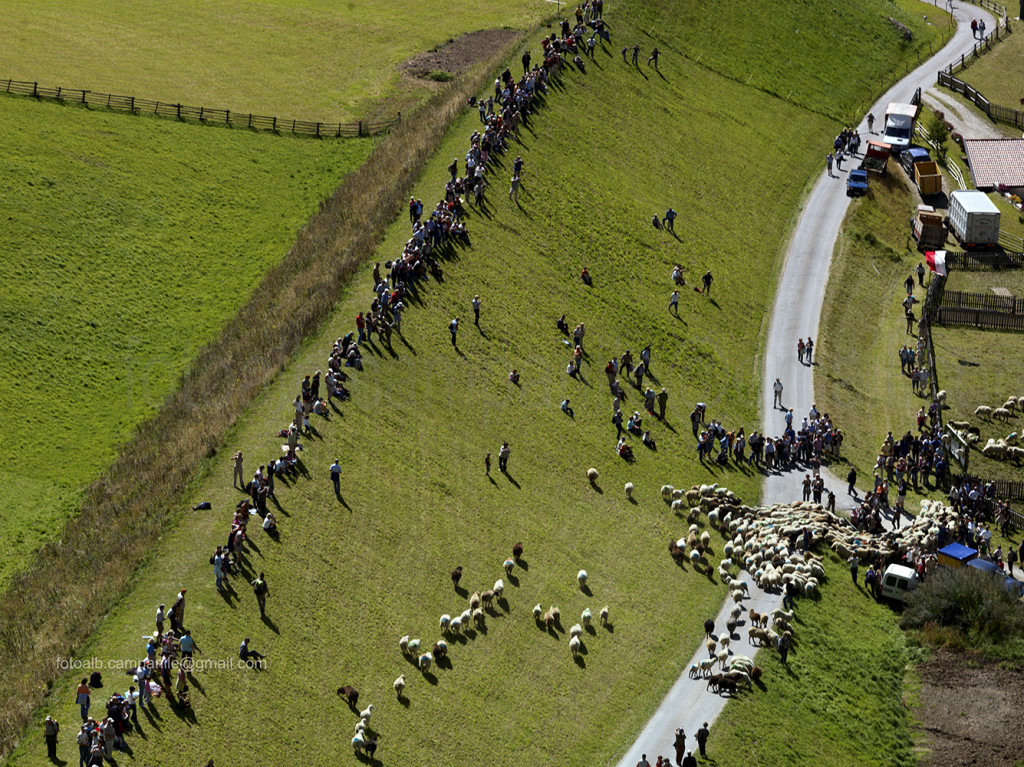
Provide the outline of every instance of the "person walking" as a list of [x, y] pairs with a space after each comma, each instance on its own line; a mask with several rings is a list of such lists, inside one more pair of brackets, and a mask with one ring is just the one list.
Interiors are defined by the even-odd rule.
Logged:
[[90, 690], [87, 678], [83, 678], [76, 692], [76, 703], [79, 705], [81, 718], [83, 722], [87, 722], [90, 705]]
[[663, 222], [664, 227], [669, 231], [674, 231], [674, 221], [677, 216], [677, 212], [673, 208], [669, 207], [665, 215]]
[[260, 572], [259, 576], [251, 582], [252, 587], [260, 609], [261, 617], [265, 615], [265, 609], [266, 599], [269, 593], [269, 588], [265, 579], [264, 573]]
[[517, 155], [514, 162], [513, 169], [513, 175], [521, 179], [522, 175], [522, 170], [524, 162], [521, 156]]
[[632, 51], [631, 60], [633, 65], [638, 66], [638, 60], [640, 49], [638, 42], [633, 46]]
[[873, 127], [875, 120], [873, 113], [869, 113], [867, 117], [867, 122], [869, 134], [870, 133], [874, 134]]
[[490, 476], [491, 462], [491, 454], [489, 451], [485, 456], [484, 462], [485, 464], [485, 475], [489, 477]]
[[336, 495], [340, 495], [340, 480], [341, 468], [337, 458], [334, 463], [331, 465], [329, 470], [334, 489]]
[[652, 51], [650, 58], [649, 56], [648, 65], [650, 66], [653, 61], [653, 65], [656, 70], [658, 69], [658, 58], [660, 54], [659, 48], [655, 47]]
[[791, 645], [791, 636], [789, 631], [784, 631], [778, 642], [778, 647], [782, 664], [788, 665], [788, 655]]
[[835, 159], [835, 163], [837, 171], [842, 171], [841, 165], [845, 158], [844, 152], [841, 150], [836, 152]]
[[708, 722], [704, 722], [701, 728], [696, 733], [696, 739], [698, 744], [701, 757], [706, 757], [706, 745], [709, 735]]
[[912, 308], [908, 308], [905, 310], [906, 328], [906, 333], [913, 336], [913, 326], [916, 321], [916, 317], [914, 313]]
[[827, 172], [829, 177], [834, 177], [832, 170], [833, 160], [833, 156], [830, 151], [825, 158]]
[[713, 281], [713, 277], [710, 269], [702, 276], [703, 294], [706, 296], [710, 296], [711, 285]]
[[797, 347], [798, 361], [803, 365], [804, 358], [804, 354], [805, 348], [804, 343], [802, 338], [798, 338]]
[[679, 294], [678, 290], [674, 290], [670, 296], [669, 309], [670, 312], [675, 312], [676, 316], [678, 316], [678, 312]]
[[855, 586], [857, 585], [857, 576], [859, 568], [859, 557], [856, 555], [851, 555], [847, 560], [849, 564], [852, 581]]
[[245, 485], [243, 470], [243, 455], [241, 450], [238, 450], [231, 459], [234, 465], [233, 478], [233, 486], [243, 490]]
[[774, 397], [773, 404], [773, 408], [784, 409], [782, 405], [782, 399], [783, 385], [780, 379], [777, 377], [773, 387], [773, 393]]
[[507, 441], [505, 441], [499, 451], [499, 471], [503, 473], [507, 473], [508, 458], [509, 458], [511, 451]]
[[917, 278], [918, 280], [919, 286], [923, 287], [924, 285], [925, 268], [923, 263], [919, 263], [916, 269]]
[[813, 365], [813, 355], [814, 343], [811, 337], [809, 337], [805, 343], [805, 350], [804, 355], [805, 361], [807, 365]]
[[512, 175], [511, 182], [509, 194], [509, 198], [514, 201], [518, 202], [518, 192], [520, 184], [520, 177], [517, 175]]
[[475, 295], [472, 301], [472, 306], [474, 313], [474, 318], [475, 325], [479, 326], [479, 322], [480, 310], [481, 303], [479, 295]]
[[57, 761], [57, 740], [60, 728], [59, 723], [50, 716], [47, 716], [44, 723], [44, 738], [46, 743], [48, 758], [52, 761]]
[[453, 347], [457, 347], [457, 337], [459, 318], [457, 315], [449, 324], [449, 329], [451, 336], [451, 342]]

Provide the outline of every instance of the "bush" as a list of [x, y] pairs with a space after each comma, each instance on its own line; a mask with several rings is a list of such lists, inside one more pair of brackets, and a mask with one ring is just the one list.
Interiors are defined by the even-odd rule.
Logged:
[[969, 644], [990, 642], [995, 644], [1019, 634], [1024, 628], [1024, 607], [1005, 589], [1002, 577], [966, 567], [961, 569], [940, 568], [911, 593], [900, 626], [905, 629], [925, 629], [925, 636], [950, 636], [948, 632], [937, 632], [937, 626], [955, 630], [963, 635]]
[[439, 82], [447, 82], [454, 79], [454, 75], [444, 70], [434, 70], [428, 74], [429, 79]]

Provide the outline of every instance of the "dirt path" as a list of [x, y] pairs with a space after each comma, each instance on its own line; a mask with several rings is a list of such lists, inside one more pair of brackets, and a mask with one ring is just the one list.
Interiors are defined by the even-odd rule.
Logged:
[[[789, 244], [779, 282], [766, 348], [763, 393], [764, 433], [774, 435], [784, 430], [782, 411], [773, 408], [773, 384], [777, 376], [784, 384], [783, 404], [793, 408], [796, 419], [802, 419], [814, 401], [814, 367], [798, 363], [795, 348], [797, 337], [816, 337], [834, 246], [851, 199], [845, 196], [845, 170], [835, 179], [827, 176], [822, 167], [822, 175], [809, 196]], [[704, 721], [713, 723], [729, 699], [707, 691], [705, 682], [692, 679], [684, 671], [640, 733], [636, 741], [617, 763], [617, 767], [634, 767], [645, 753], [652, 765], [659, 754], [674, 757], [673, 741], [675, 729], [682, 726], [696, 754], [695, 733]], [[973, 47], [969, 19], [984, 16], [988, 25], [994, 23], [990, 16], [974, 6], [954, 10], [959, 27], [951, 41], [938, 53], [884, 94], [870, 110], [880, 116], [890, 101], [909, 101], [917, 87], [927, 88], [934, 82], [936, 71], [949, 60]], [[792, 501], [801, 498], [803, 472], [793, 471], [766, 477], [761, 501], [766, 504]], [[770, 611], [782, 604], [779, 596], [760, 591], [748, 576], [752, 596], [744, 602], [744, 610]], [[734, 653], [753, 656], [757, 649], [749, 646], [746, 621], [738, 627], [731, 649]], [[839, 508], [850, 506], [845, 484], [825, 473], [826, 485], [835, 489]], [[716, 628], [722, 628], [733, 604], [728, 599], [715, 618]], [[701, 646], [691, 659], [687, 667], [709, 656]], [[866, 121], [859, 126], [862, 137], [868, 134]], [[713, 756], [714, 732], [707, 748]]]
[[984, 138], [1003, 138], [1007, 135], [989, 120], [960, 101], [957, 95], [933, 85], [923, 96], [924, 102], [932, 108], [944, 112], [947, 120], [954, 125], [954, 131], [960, 132], [965, 139]]

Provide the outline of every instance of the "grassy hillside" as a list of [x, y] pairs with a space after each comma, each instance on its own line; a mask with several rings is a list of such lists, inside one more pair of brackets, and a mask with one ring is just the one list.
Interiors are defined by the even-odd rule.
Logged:
[[1024, 95], [1024, 91], [1019, 86], [1019, 79], [1022, 71], [1021, 56], [1024, 51], [1024, 35], [1017, 33], [1006, 36], [1001, 42], [994, 42], [990, 50], [986, 52], [966, 69], [957, 75], [977, 89], [994, 104], [1016, 109]]
[[9, 157], [0, 171], [5, 219], [0, 238], [5, 277], [0, 313], [0, 343], [8, 350], [0, 387], [0, 408], [20, 416], [3, 420], [0, 437], [10, 450], [0, 474], [0, 545], [7, 554], [0, 563], [1, 586], [77, 507], [80, 489], [98, 475], [138, 423], [156, 411], [194, 355], [246, 299], [267, 268], [281, 259], [316, 205], [373, 147], [370, 141], [317, 143], [222, 130], [203, 130], [166, 121], [96, 113], [14, 98], [1, 98], [0, 135]]
[[320, 0], [277, 0], [233, 2], [222, 0], [149, 0], [117, 5], [97, 0], [11, 0], [0, 7], [0, 23], [6, 29], [4, 50], [0, 52], [0, 73], [9, 78], [259, 114], [325, 121], [352, 121], [368, 116], [383, 98], [404, 98], [410, 87], [417, 98], [429, 89], [404, 82], [398, 65], [415, 54], [429, 50], [464, 32], [503, 27], [525, 28], [552, 12], [553, 7], [539, 0], [513, 0], [496, 5], [474, 0], [431, 2], [353, 0], [345, 3], [325, 3]]
[[[473, 246], [455, 252], [442, 283], [426, 282], [403, 321], [404, 338], [365, 354], [366, 370], [353, 376], [353, 399], [310, 437], [301, 456], [308, 475], [279, 490], [280, 541], [253, 531], [249, 567], [266, 571], [271, 588], [268, 622], [261, 622], [243, 581], [227, 599], [215, 594], [208, 557], [225, 538], [234, 500], [227, 455], [244, 448], [252, 464], [279, 454], [277, 437], [301, 376], [323, 365], [331, 340], [353, 329], [353, 316], [368, 305], [369, 270], [364, 268], [330, 320], [239, 422], [182, 503], [182, 523], [169, 527], [133, 585], [78, 654], [105, 660], [138, 656], [156, 604], [187, 585], [190, 623], [207, 660], [230, 660], [244, 635], [271, 658], [266, 672], [212, 668], [197, 674], [193, 698], [195, 726], [161, 701], [130, 743], [139, 762], [221, 760], [252, 764], [347, 759], [354, 716], [332, 694], [339, 684], [354, 684], [377, 709], [372, 726], [383, 734], [378, 757], [398, 763], [451, 762], [469, 752], [484, 762], [515, 752], [524, 763], [582, 765], [620, 754], [684, 665], [702, 632], [699, 624], [724, 596], [721, 586], [667, 558], [665, 539], [682, 535], [687, 524], [667, 511], [656, 490], [665, 480], [683, 486], [712, 476], [696, 462], [685, 416], [698, 398], [729, 425], [752, 425], [758, 416], [760, 321], [770, 306], [779, 253], [807, 179], [819, 171], [820, 152], [839, 124], [681, 58], [661, 41], [662, 73], [623, 64], [615, 48], [599, 53], [585, 75], [569, 70], [523, 136], [525, 180], [518, 207], [504, 195], [510, 159], [494, 169], [488, 213], [469, 217]], [[465, 606], [452, 592], [447, 572], [462, 563], [469, 590], [491, 586], [514, 541], [524, 540], [528, 565], [507, 579], [506, 604], [488, 618], [488, 631], [452, 647], [452, 667], [423, 678], [398, 654], [397, 639], [406, 632], [433, 641], [439, 614]], [[603, 363], [611, 354], [653, 343], [655, 376], [669, 392], [668, 425], [653, 424], [657, 452], [635, 445], [638, 460], [630, 466], [614, 456], [610, 398], [603, 387]], [[529, 609], [537, 602], [560, 605], [567, 628], [584, 607], [611, 606], [613, 627], [586, 637], [583, 664], [573, 664], [562, 632], [553, 637], [535, 628]], [[437, 198], [451, 156], [461, 156], [478, 118], [467, 113], [440, 149], [416, 191], [428, 204]], [[588, 326], [583, 382], [566, 378], [567, 350], [553, 324], [561, 313]], [[679, 320], [667, 313], [671, 264], [683, 263], [691, 284], [709, 267], [717, 277], [711, 299], [684, 291]], [[667, 34], [683, 22], [666, 15], [611, 18], [616, 36], [643, 40], [652, 20]], [[507, 438], [513, 446], [510, 476], [483, 477], [482, 458]], [[48, 709], [70, 728], [72, 674], [60, 678]], [[733, 468], [716, 476], [746, 498], [755, 496], [761, 478]], [[12, 759], [16, 765], [41, 762], [41, 727], [36, 726]], [[675, 238], [650, 227], [650, 217], [671, 205], [680, 211]], [[394, 257], [408, 236], [408, 224], [399, 219], [378, 254], [381, 261]], [[334, 498], [325, 471], [335, 457], [343, 463], [343, 502]], [[408, 708], [394, 701], [390, 683], [403, 670], [409, 675]], [[464, 317], [458, 352], [452, 349], [445, 327], [456, 312]], [[480, 331], [467, 320], [474, 293], [484, 300]], [[573, 576], [581, 566], [589, 571], [592, 596], [581, 595]], [[239, 700], [260, 727], [237, 730]], [[620, 489], [627, 480], [637, 485], [637, 506], [627, 503]], [[566, 395], [577, 410], [572, 421], [557, 408]], [[583, 473], [592, 464], [602, 473], [595, 489]], [[584, 264], [595, 278], [589, 290], [577, 278]], [[521, 389], [505, 380], [513, 366], [522, 372]], [[200, 499], [213, 503], [209, 512], [186, 511]]]
[[807, 756], [813, 753], [815, 765], [916, 765], [910, 731], [912, 724], [901, 694], [906, 671], [915, 654], [898, 625], [898, 616], [887, 605], [876, 603], [861, 582], [856, 588], [852, 583], [846, 563], [832, 554], [825, 563], [829, 579], [818, 600], [797, 599], [794, 640], [787, 667], [782, 665], [776, 652], [763, 649], [756, 660], [764, 668], [763, 690], [755, 687], [728, 705], [713, 730], [707, 753], [722, 766], [759, 764], [808, 763]]

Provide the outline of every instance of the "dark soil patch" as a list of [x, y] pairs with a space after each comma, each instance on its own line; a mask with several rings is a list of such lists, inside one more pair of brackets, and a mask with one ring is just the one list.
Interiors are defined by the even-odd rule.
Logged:
[[468, 33], [448, 41], [434, 50], [418, 54], [399, 66], [406, 73], [415, 77], [426, 78], [433, 72], [444, 72], [454, 75], [464, 72], [478, 61], [484, 58], [496, 48], [504, 45], [517, 36], [518, 32], [508, 29], [492, 29]]
[[1020, 728], [1021, 712], [1024, 707], [1024, 672], [1002, 669], [997, 665], [946, 652], [937, 652], [933, 660], [918, 666], [921, 677], [921, 705], [917, 712], [921, 730], [927, 735], [924, 744], [927, 750], [920, 763], [924, 767], [956, 765], [982, 765], [994, 767], [1018, 763], [1024, 755], [1024, 729]]

